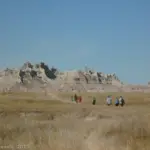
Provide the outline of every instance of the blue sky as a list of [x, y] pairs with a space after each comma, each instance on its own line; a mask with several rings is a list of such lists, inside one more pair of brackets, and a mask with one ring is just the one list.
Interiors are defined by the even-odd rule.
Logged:
[[9, 67], [17, 67], [26, 61], [37, 62], [43, 61], [51, 66], [57, 67], [62, 70], [71, 69], [82, 68], [86, 65], [97, 70], [107, 73], [115, 72], [120, 78], [122, 80], [128, 83], [146, 84], [150, 79], [150, 4], [150, 0], [79, 0], [1, 0], [0, 3], [0, 68]]

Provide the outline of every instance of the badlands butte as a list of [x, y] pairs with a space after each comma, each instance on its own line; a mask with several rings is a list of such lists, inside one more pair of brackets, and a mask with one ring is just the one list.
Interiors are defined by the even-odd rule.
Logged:
[[42, 62], [38, 64], [32, 64], [29, 62], [27, 62], [22, 65], [22, 67], [16, 69], [10, 68], [4, 69], [6, 70], [1, 70], [0, 75], [0, 88], [1, 92], [50, 92], [54, 91], [63, 92], [113, 92], [150, 92], [150, 88], [149, 84], [145, 85], [136, 85], [124, 84], [115, 73], [106, 74], [102, 72], [93, 71], [93, 70], [87, 68], [87, 67], [83, 70], [76, 70], [62, 71], [64, 72], [59, 71], [59, 69], [52, 67], [50, 68], [46, 63]]

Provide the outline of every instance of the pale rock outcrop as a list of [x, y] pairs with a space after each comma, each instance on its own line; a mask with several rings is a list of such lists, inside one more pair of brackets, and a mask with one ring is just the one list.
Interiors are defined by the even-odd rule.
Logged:
[[15, 69], [9, 69], [9, 68], [0, 71], [0, 90], [3, 91], [4, 89], [8, 91], [10, 90], [13, 91], [32, 91], [36, 92], [45, 91], [62, 91], [67, 92], [72, 91], [103, 92], [114, 92], [123, 91], [128, 92], [135, 91], [139, 91], [144, 92], [142, 91], [150, 92], [150, 86], [146, 85], [145, 86], [135, 85], [136, 86], [130, 85], [125, 85], [123, 84], [115, 73], [107, 74], [106, 74], [102, 72], [98, 72], [91, 69], [87, 68], [84, 70], [72, 70], [61, 72], [57, 69], [53, 67], [49, 68], [46, 64], [42, 62], [34, 65], [29, 62], [25, 62], [22, 67]]

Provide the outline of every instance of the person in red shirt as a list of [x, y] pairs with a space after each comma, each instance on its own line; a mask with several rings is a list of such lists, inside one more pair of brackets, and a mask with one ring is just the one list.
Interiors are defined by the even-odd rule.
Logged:
[[83, 102], [82, 101], [82, 97], [80, 95], [79, 97], [79, 103]]

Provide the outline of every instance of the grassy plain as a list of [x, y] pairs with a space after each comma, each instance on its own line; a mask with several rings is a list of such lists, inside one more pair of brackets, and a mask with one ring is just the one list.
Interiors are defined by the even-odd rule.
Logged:
[[[0, 94], [0, 150], [24, 149], [25, 150], [150, 150], [150, 93], [77, 93], [83, 96], [83, 103], [79, 104], [69, 103], [72, 93], [53, 93], [63, 100], [69, 100], [64, 103], [43, 94], [27, 93], [12, 93], [8, 94]], [[112, 95], [114, 99], [117, 96], [123, 95], [126, 101], [126, 106], [122, 108], [113, 106], [109, 107], [105, 105], [105, 99], [108, 94]], [[97, 104], [94, 106], [91, 105], [93, 96], [97, 97]]]

